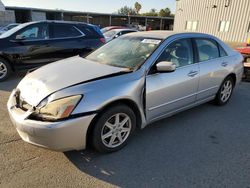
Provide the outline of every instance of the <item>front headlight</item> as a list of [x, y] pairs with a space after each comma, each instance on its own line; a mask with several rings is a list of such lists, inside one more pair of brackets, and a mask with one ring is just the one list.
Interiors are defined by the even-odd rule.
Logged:
[[51, 102], [47, 104], [41, 105], [43, 107], [38, 108], [34, 114], [33, 115], [37, 118], [47, 120], [52, 120], [50, 121], [63, 119], [69, 117], [72, 112], [75, 108], [78, 103], [82, 97], [81, 95], [76, 95], [78, 96], [72, 96], [56, 100]]

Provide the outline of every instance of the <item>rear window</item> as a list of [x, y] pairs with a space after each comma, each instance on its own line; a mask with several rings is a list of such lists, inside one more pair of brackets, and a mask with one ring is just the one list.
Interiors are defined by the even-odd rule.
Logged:
[[137, 32], [132, 30], [128, 30], [126, 31], [122, 31], [123, 36], [125, 34], [126, 34], [134, 32]]

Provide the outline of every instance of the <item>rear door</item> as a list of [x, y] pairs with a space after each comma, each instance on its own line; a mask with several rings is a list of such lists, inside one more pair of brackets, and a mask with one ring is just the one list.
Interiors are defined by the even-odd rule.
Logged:
[[50, 25], [51, 35], [50, 33], [51, 41], [51, 47], [54, 52], [52, 56], [53, 56], [54, 60], [59, 60], [65, 58], [71, 57], [82, 53], [82, 51], [85, 47], [84, 38], [85, 35], [78, 29], [73, 24], [57, 23], [51, 23]]
[[199, 79], [199, 69], [198, 65], [194, 60], [193, 49], [191, 39], [180, 39], [175, 41], [167, 47], [160, 56], [156, 63], [163, 61], [170, 61], [176, 64], [177, 69], [173, 72], [161, 73], [154, 71], [155, 67], [154, 65], [150, 74], [146, 78], [146, 111], [147, 119], [149, 122], [165, 116], [165, 115], [176, 111], [194, 103], [196, 99], [197, 92]]
[[200, 78], [198, 92], [197, 96], [197, 100], [203, 100], [207, 98], [211, 97], [216, 94], [223, 80], [227, 75], [228, 71], [227, 68], [228, 64], [227, 59], [227, 55], [225, 51], [215, 40], [207, 38], [196, 38], [195, 41], [199, 63], [200, 71]]
[[84, 48], [82, 54], [86, 54], [94, 50], [99, 47], [105, 43], [105, 39], [99, 28], [97, 26], [84, 24], [78, 24], [74, 25], [84, 34], [83, 40], [84, 38]]

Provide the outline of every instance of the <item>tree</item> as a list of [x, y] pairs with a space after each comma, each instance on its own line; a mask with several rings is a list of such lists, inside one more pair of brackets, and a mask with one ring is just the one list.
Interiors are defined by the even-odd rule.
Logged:
[[156, 13], [158, 11], [154, 8], [153, 7], [150, 11], [150, 13]]
[[139, 14], [140, 10], [141, 10], [142, 6], [140, 3], [136, 2], [134, 6], [135, 8], [136, 13]]
[[125, 6], [123, 7], [118, 10], [118, 14], [125, 15], [136, 15], [136, 13], [135, 9], [132, 8], [127, 6]]
[[142, 15], [145, 16], [158, 16], [158, 14], [157, 10], [153, 8], [153, 9], [150, 10], [150, 12], [143, 13]]
[[162, 17], [167, 17], [171, 15], [171, 12], [169, 8], [164, 8], [166, 9], [161, 9], [159, 13], [159, 16]]

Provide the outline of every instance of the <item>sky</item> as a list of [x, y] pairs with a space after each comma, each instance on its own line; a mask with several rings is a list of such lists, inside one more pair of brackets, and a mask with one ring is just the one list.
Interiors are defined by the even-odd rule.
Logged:
[[133, 7], [135, 2], [138, 1], [142, 6], [141, 13], [146, 12], [153, 8], [159, 10], [163, 8], [169, 7], [174, 14], [175, 10], [175, 5], [176, 7], [175, 1], [177, 0], [1, 0], [4, 4], [6, 6], [10, 6], [31, 7], [36, 8], [57, 9], [61, 9], [75, 11], [91, 12], [108, 13], [115, 13], [121, 7], [126, 5], [132, 7]]

